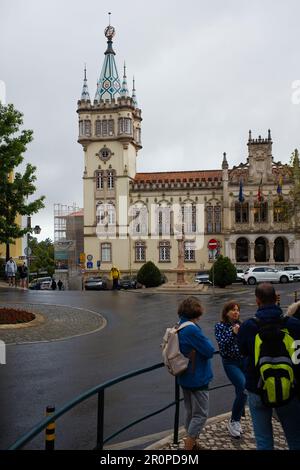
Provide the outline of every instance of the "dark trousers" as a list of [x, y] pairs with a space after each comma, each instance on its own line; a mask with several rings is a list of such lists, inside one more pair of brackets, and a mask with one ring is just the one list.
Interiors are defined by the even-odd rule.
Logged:
[[113, 290], [118, 289], [118, 280], [119, 279], [115, 278], [113, 280]]

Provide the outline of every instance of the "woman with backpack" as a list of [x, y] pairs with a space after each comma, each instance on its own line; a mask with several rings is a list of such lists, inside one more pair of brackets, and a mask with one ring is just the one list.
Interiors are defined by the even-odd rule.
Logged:
[[185, 412], [185, 427], [188, 435], [184, 438], [185, 450], [193, 450], [196, 446], [196, 440], [204, 426], [208, 416], [209, 406], [209, 399], [208, 386], [213, 377], [210, 360], [214, 353], [214, 347], [208, 338], [203, 334], [198, 322], [203, 313], [203, 309], [197, 298], [191, 296], [182, 301], [178, 308], [179, 326], [187, 321], [192, 323], [183, 328], [178, 331], [179, 347], [182, 354], [190, 359], [187, 370], [178, 377], [178, 382], [182, 389], [184, 398]]
[[218, 343], [220, 353], [224, 369], [227, 376], [235, 388], [235, 399], [232, 408], [232, 414], [227, 426], [229, 432], [232, 437], [239, 438], [242, 432], [242, 429], [240, 421], [243, 414], [245, 405], [247, 400], [245, 389], [244, 360], [239, 350], [237, 342], [237, 335], [241, 324], [240, 319], [240, 305], [235, 301], [230, 301], [224, 305], [221, 316], [221, 321], [215, 325], [215, 336]]

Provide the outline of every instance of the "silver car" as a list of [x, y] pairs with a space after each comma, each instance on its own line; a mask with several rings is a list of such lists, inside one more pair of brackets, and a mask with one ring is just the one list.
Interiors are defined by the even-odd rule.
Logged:
[[246, 284], [253, 285], [260, 282], [272, 282], [276, 283], [277, 282], [284, 283], [293, 282], [294, 278], [292, 273], [291, 275], [288, 271], [280, 271], [276, 269], [266, 266], [258, 266], [256, 267], [252, 267], [247, 270], [244, 275], [244, 279]]

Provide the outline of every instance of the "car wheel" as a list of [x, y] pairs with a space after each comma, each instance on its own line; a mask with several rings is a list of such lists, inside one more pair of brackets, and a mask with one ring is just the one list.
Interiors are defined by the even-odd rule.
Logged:
[[280, 277], [280, 283], [288, 283], [289, 281], [288, 277], [283, 275], [283, 276]]
[[248, 284], [251, 285], [255, 285], [256, 283], [256, 279], [254, 277], [250, 277], [248, 280]]

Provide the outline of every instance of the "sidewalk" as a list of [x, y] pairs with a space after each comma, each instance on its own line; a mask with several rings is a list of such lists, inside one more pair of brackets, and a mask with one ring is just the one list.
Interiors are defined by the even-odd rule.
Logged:
[[[198, 450], [256, 450], [255, 441], [252, 428], [252, 423], [248, 408], [246, 411], [246, 417], [241, 421], [244, 432], [241, 438], [234, 438], [229, 435], [227, 428], [227, 424], [232, 412], [230, 412], [214, 417], [208, 419], [207, 423], [197, 442]], [[183, 449], [184, 446], [182, 438], [186, 435], [184, 428], [182, 427], [179, 432], [179, 445], [172, 444], [173, 435], [171, 435], [146, 448], [145, 450], [170, 450], [176, 451], [179, 449]], [[288, 449], [286, 442], [280, 423], [275, 419], [273, 419], [273, 423], [275, 450], [284, 450]]]

